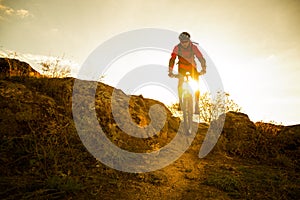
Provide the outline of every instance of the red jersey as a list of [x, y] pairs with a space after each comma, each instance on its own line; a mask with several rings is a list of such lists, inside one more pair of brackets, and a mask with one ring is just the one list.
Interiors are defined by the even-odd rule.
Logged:
[[186, 48], [182, 47], [181, 44], [176, 45], [174, 48], [170, 58], [169, 67], [171, 69], [173, 69], [175, 62], [176, 57], [178, 56], [179, 61], [178, 64], [178, 68], [183, 68], [189, 70], [196, 67], [195, 56], [200, 60], [203, 56], [199, 49], [198, 49], [196, 45], [195, 45], [191, 42], [189, 46]]

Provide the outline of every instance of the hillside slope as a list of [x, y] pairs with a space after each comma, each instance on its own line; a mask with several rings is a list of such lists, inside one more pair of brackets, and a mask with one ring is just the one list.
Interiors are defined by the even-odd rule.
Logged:
[[[299, 158], [300, 152], [300, 125], [286, 127], [269, 124], [251, 122], [246, 114], [229, 112], [226, 116], [224, 128], [217, 144], [211, 153], [203, 159], [198, 158], [199, 149], [208, 130], [208, 125], [199, 123], [197, 135], [189, 149], [175, 162], [157, 171], [145, 173], [128, 173], [111, 169], [95, 159], [85, 148], [76, 131], [72, 113], [72, 90], [75, 79], [19, 78], [0, 79], [0, 146], [1, 150], [0, 165], [0, 199], [7, 199], [180, 199], [298, 199], [300, 192]], [[102, 83], [97, 83], [97, 91], [95, 97], [95, 106], [98, 121], [108, 138], [116, 145], [126, 150], [136, 152], [151, 152], [168, 144], [175, 136], [178, 130], [180, 119], [172, 117], [170, 111], [166, 110], [167, 122], [157, 136], [145, 139], [132, 137], [123, 132], [116, 124], [110, 108], [113, 88]], [[127, 96], [121, 91], [117, 91], [119, 103], [128, 99], [130, 115], [135, 123], [142, 126], [150, 123], [149, 109], [152, 105], [157, 104], [165, 108], [160, 102], [138, 96]], [[127, 116], [127, 113], [119, 112], [120, 116]], [[81, 98], [90, 98], [84, 94]]]
[[16, 59], [2, 58], [0, 56], [0, 77], [4, 78], [5, 77], [17, 76], [22, 77], [26, 77], [30, 76], [39, 77], [41, 76], [41, 74], [31, 67], [28, 63], [20, 61]]

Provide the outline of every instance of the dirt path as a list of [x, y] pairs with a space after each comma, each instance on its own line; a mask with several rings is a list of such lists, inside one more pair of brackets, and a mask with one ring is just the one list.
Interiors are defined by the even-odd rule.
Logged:
[[[198, 134], [189, 149], [177, 160], [173, 163], [166, 167], [160, 170], [153, 172], [139, 175], [142, 181], [130, 189], [133, 189], [135, 194], [134, 197], [130, 196], [129, 198], [140, 199], [151, 199], [153, 200], [160, 199], [216, 199], [216, 195], [219, 191], [212, 191], [212, 189], [207, 186], [201, 184], [205, 178], [205, 168], [208, 164], [209, 160], [199, 158], [198, 155], [201, 144], [200, 143], [204, 138], [203, 134]], [[133, 194], [132, 192], [129, 193]]]

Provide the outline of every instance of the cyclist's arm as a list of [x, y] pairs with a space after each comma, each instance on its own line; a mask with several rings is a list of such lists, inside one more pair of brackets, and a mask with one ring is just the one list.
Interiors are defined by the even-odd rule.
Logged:
[[199, 49], [195, 46], [193, 46], [194, 48], [193, 50], [195, 54], [201, 65], [202, 69], [202, 70], [206, 72], [206, 61]]
[[175, 46], [172, 53], [171, 52], [171, 57], [169, 61], [169, 71], [172, 71], [174, 67], [176, 58], [178, 53], [178, 46]]
[[198, 58], [198, 59], [201, 64], [202, 70], [206, 72], [206, 59], [205, 61], [204, 57], [200, 57], [202, 58]]

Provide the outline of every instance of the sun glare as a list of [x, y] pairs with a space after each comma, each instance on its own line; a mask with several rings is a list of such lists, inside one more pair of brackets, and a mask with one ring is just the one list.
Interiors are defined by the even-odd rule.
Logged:
[[188, 82], [189, 85], [193, 91], [194, 92], [200, 91], [199, 90], [199, 82], [193, 79], [190, 79]]

